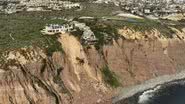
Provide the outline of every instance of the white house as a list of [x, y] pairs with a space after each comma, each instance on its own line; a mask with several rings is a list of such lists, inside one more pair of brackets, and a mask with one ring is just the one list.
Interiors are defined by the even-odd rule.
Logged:
[[69, 9], [76, 8], [76, 7], [80, 8], [80, 3], [75, 3], [68, 1], [61, 1], [60, 4], [62, 4], [65, 9]]
[[73, 28], [73, 25], [67, 24], [62, 25], [56, 24], [52, 24], [45, 26], [46, 27], [42, 30], [41, 31], [42, 34], [47, 35], [55, 35], [55, 34], [68, 32], [72, 30], [73, 30], [74, 26]]

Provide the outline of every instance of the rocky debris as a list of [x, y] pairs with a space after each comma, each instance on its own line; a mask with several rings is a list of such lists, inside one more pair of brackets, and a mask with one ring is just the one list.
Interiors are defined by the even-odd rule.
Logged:
[[[95, 73], [97, 72], [93, 72], [93, 69], [92, 68], [88, 63], [87, 57], [85, 53], [84, 52], [83, 48], [81, 44], [74, 36], [70, 36], [69, 34], [63, 34], [59, 40], [62, 44], [62, 46], [64, 50], [66, 53], [66, 54], [71, 62], [72, 67], [73, 65], [74, 71], [79, 81], [80, 79], [80, 78], [79, 74], [83, 72], [82, 68], [83, 70], [84, 68], [84, 70], [89, 76], [90, 77], [94, 79], [96, 79]], [[79, 60], [77, 59], [83, 59], [83, 65], [79, 64], [78, 66]]]
[[89, 26], [88, 27], [85, 23], [81, 23], [77, 21], [73, 21], [74, 26], [78, 28], [82, 31], [83, 31], [83, 33], [81, 37], [81, 40], [84, 41], [85, 44], [91, 43], [97, 41], [97, 39], [95, 35], [92, 30], [91, 30]]

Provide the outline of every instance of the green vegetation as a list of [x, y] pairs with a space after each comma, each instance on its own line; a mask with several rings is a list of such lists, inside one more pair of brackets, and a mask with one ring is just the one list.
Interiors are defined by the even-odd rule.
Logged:
[[[71, 17], [77, 17], [77, 18], [81, 16], [92, 16], [97, 17], [96, 19], [86, 20], [80, 20], [76, 19], [80, 22], [83, 22], [90, 26], [92, 30], [95, 34], [98, 39], [97, 43], [95, 45], [96, 49], [101, 49], [101, 48], [104, 44], [108, 44], [112, 43], [112, 39], [116, 40], [121, 37], [117, 32], [117, 29], [122, 28], [125, 26], [136, 30], [137, 31], [143, 31], [141, 32], [149, 31], [154, 28], [159, 30], [162, 34], [163, 35], [168, 38], [171, 38], [174, 31], [169, 28], [169, 25], [164, 24], [159, 21], [146, 19], [121, 18], [117, 18], [114, 16], [112, 16], [112, 11], [119, 9], [111, 5], [103, 5], [83, 3], [81, 4], [86, 6], [83, 8], [90, 8], [88, 9], [84, 9], [81, 11], [73, 11], [67, 10], [63, 11], [47, 12], [31, 12], [23, 13], [25, 12], [14, 14], [8, 15], [4, 15], [0, 14], [0, 52], [7, 50], [20, 48], [21, 47], [29, 46], [31, 45], [40, 47], [46, 49], [47, 47], [48, 54], [52, 54], [50, 53], [57, 50], [59, 51], [63, 50], [59, 48], [60, 43], [57, 42], [55, 37], [45, 36], [43, 36], [40, 32], [40, 31], [46, 24], [53, 23], [57, 23], [61, 24], [67, 22], [62, 19], [57, 19], [54, 17], [64, 17], [62, 16]], [[71, 33], [80, 39], [81, 35], [82, 35], [82, 31], [78, 30]], [[180, 29], [181, 29], [185, 26], [181, 24], [179, 24], [172, 27], [174, 27]], [[107, 17], [110, 18], [106, 20], [99, 18], [103, 16], [103, 17]], [[56, 44], [58, 45], [53, 45]]]
[[[122, 28], [126, 26], [126, 27], [134, 30], [137, 31], [145, 33], [146, 32], [151, 32], [151, 30], [156, 29], [162, 34], [160, 35], [162, 35], [167, 38], [172, 38], [175, 31], [174, 31], [169, 27], [174, 27], [178, 29], [183, 29], [181, 28], [185, 26], [184, 25], [174, 21], [167, 21], [170, 23], [168, 23], [164, 20], [155, 20], [145, 19], [127, 18], [117, 18], [114, 16], [109, 16], [108, 18], [104, 19], [99, 18], [91, 19], [82, 19], [78, 20], [78, 21], [86, 23], [92, 30], [95, 34], [98, 40], [95, 46], [97, 50], [101, 49], [101, 47], [105, 44], [107, 44], [112, 43], [112, 39], [114, 39], [116, 40], [120, 38], [125, 38], [118, 34], [117, 29], [118, 29]], [[170, 25], [171, 23], [176, 24], [174, 25]]]
[[153, 29], [157, 29], [164, 37], [168, 38], [172, 38], [172, 34], [175, 32], [170, 28], [169, 29], [170, 25], [165, 24], [158, 20], [142, 19], [130, 18], [128, 18], [124, 20], [109, 20], [109, 24], [111, 24], [111, 26], [118, 28], [123, 28], [125, 26], [136, 31], [138, 31], [143, 32], [143, 33], [147, 31], [151, 31]]
[[62, 49], [61, 42], [60, 44], [57, 40], [58, 37], [56, 35], [54, 36], [47, 36], [47, 39], [46, 37], [48, 44], [47, 42], [48, 46], [46, 49], [47, 54], [48, 56], [52, 56], [53, 51], [54, 52], [58, 52], [59, 51], [63, 53], [64, 53], [64, 50]]
[[116, 28], [112, 27], [109, 25], [104, 25], [106, 26], [100, 25], [99, 26], [95, 26], [91, 28], [98, 40], [96, 44], [95, 45], [96, 49], [100, 49], [102, 45], [103, 46], [105, 44], [107, 44], [112, 43], [112, 39], [115, 39], [116, 40], [120, 38], [120, 35], [118, 35], [117, 30]]
[[116, 75], [112, 72], [111, 71], [108, 66], [105, 66], [105, 67], [101, 69], [101, 70], [103, 74], [104, 81], [109, 85], [114, 88], [121, 86], [120, 85], [120, 84], [118, 80]]
[[118, 28], [112, 25], [111, 24], [104, 21], [101, 21], [101, 19], [93, 19], [89, 20], [83, 19], [85, 20], [77, 20], [83, 23], [86, 23], [87, 27], [88, 25], [94, 33], [97, 39], [98, 39], [95, 45], [95, 46], [97, 50], [101, 49], [101, 47], [105, 44], [111, 44], [113, 39], [117, 40], [118, 39], [122, 36], [118, 34], [117, 30]]
[[161, 34], [162, 35], [167, 38], [172, 38], [174, 33], [175, 33], [174, 29], [173, 31], [171, 27], [175, 28], [181, 31], [184, 26], [185, 28], [185, 25], [183, 21], [175, 21], [164, 19], [155, 20], [145, 19], [132, 19], [130, 23], [130, 21], [125, 22], [125, 24], [123, 24], [130, 28], [135, 29], [133, 30], [142, 32], [151, 31], [153, 29], [157, 29]]
[[40, 33], [40, 30], [43, 29], [46, 24], [54, 23], [61, 24], [65, 22], [64, 20], [60, 19], [53, 19], [53, 17], [49, 17], [46, 15], [41, 14], [37, 13], [23, 13], [19, 14], [3, 15], [0, 15], [0, 52], [7, 50], [14, 49], [15, 49], [32, 45], [33, 46], [37, 46], [44, 49], [47, 49], [48, 54], [52, 54], [50, 53], [56, 51], [60, 51], [62, 50], [59, 42], [57, 42], [57, 37], [55, 36], [45, 36]]
[[[38, 46], [44, 48], [48, 47], [48, 39], [51, 40], [53, 40], [51, 36], [51, 38], [40, 34], [40, 30], [47, 24], [52, 23], [61, 23], [65, 22], [64, 20], [60, 19], [54, 19], [52, 18], [59, 17], [67, 17], [71, 18], [72, 17], [89, 16], [100, 17], [104, 16], [108, 16], [112, 15], [112, 12], [118, 10], [119, 10], [119, 8], [114, 6], [115, 5], [107, 5], [93, 4], [85, 2], [82, 3], [84, 9], [80, 11], [68, 10], [59, 11], [45, 12], [24, 12], [8, 15], [6, 15], [0, 14], [0, 52], [5, 51], [3, 50], [16, 49], [22, 47], [33, 45]], [[75, 1], [77, 0], [73, 0], [71, 1]], [[80, 37], [79, 35], [76, 37]], [[48, 50], [52, 50], [54, 49], [50, 49]]]
[[83, 31], [78, 28], [76, 28], [76, 30], [71, 32], [71, 34], [75, 36], [75, 38], [76, 36], [78, 40], [80, 40], [82, 35], [83, 35]]

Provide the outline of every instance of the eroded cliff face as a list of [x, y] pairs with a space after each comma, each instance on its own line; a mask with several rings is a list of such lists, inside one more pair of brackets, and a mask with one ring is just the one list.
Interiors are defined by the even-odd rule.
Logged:
[[3, 53], [0, 72], [0, 103], [5, 104], [11, 103], [14, 104], [81, 104], [97, 104], [95, 103], [103, 104], [103, 103], [107, 104], [111, 103], [111, 98], [119, 91], [119, 87], [115, 88], [110, 87], [105, 81], [101, 69], [106, 66], [116, 75], [120, 83], [120, 88], [123, 87], [138, 84], [146, 80], [163, 75], [176, 73], [184, 69], [185, 65], [185, 54], [184, 31], [178, 31], [173, 36], [173, 38], [165, 38], [155, 29], [149, 32], [142, 33], [127, 29], [126, 27], [117, 31], [124, 37], [117, 40], [113, 40], [113, 44], [104, 45], [102, 49], [98, 50], [93, 46], [83, 46], [77, 38], [69, 34], [61, 34], [58, 40], [60, 42], [64, 52], [54, 52], [52, 56], [47, 56], [42, 49], [35, 47], [28, 47]]

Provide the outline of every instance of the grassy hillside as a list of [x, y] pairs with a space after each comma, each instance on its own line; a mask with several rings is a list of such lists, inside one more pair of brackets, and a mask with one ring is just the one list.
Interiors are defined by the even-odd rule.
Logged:
[[57, 44], [56, 37], [47, 36], [43, 36], [40, 32], [41, 29], [44, 28], [45, 25], [51, 23], [64, 23], [65, 21], [61, 19], [53, 19], [50, 17], [44, 16], [40, 16], [36, 14], [20, 14], [14, 14], [10, 15], [1, 15], [0, 18], [0, 51], [8, 50], [10, 49], [14, 49], [18, 48], [32, 45], [34, 46], [38, 46], [42, 48], [48, 48], [53, 47]]
[[[168, 21], [168, 23], [167, 24], [166, 20], [157, 20], [143, 19], [127, 18], [123, 18], [121, 19], [114, 16], [109, 16], [107, 20], [107, 18], [105, 19], [98, 18], [94, 19], [82, 19], [78, 20], [78, 21], [86, 23], [86, 25], [88, 25], [94, 33], [95, 35], [98, 39], [97, 43], [95, 45], [96, 49], [101, 49], [104, 44], [108, 44], [112, 42], [111, 40], [113, 39], [117, 40], [119, 38], [124, 38], [119, 35], [117, 30], [122, 28], [125, 27], [133, 29], [133, 30], [145, 33], [146, 31], [150, 32], [151, 30], [156, 29], [161, 33], [161, 35], [167, 38], [172, 38], [175, 31], [174, 31], [169, 27], [173, 27], [179, 29], [177, 30], [181, 30], [183, 26], [184, 28], [185, 26], [185, 25], [177, 21]], [[170, 23], [173, 23], [173, 25], [170, 25]]]
[[[96, 19], [92, 20], [78, 20], [77, 18], [78, 21], [83, 22], [90, 26], [93, 31], [98, 39], [99, 39], [97, 44], [95, 46], [98, 48], [104, 44], [104, 43], [108, 43], [105, 40], [104, 35], [108, 35], [108, 39], [109, 38], [111, 37], [116, 39], [119, 38], [117, 31], [118, 28], [122, 28], [125, 26], [136, 30], [137, 31], [149, 31], [154, 28], [159, 30], [162, 34], [163, 35], [168, 38], [171, 38], [174, 31], [172, 31], [169, 27], [171, 26], [167, 24], [160, 22], [155, 20], [143, 19], [137, 19], [129, 18], [120, 20], [115, 18], [112, 14], [113, 11], [118, 10], [114, 6], [110, 7], [106, 5], [103, 6], [99, 5], [90, 4], [85, 6], [85, 8], [89, 7], [88, 9], [84, 9], [81, 11], [65, 11], [43, 12], [36, 12], [22, 13], [7, 15], [0, 15], [0, 51], [2, 51], [10, 49], [14, 49], [26, 46], [34, 45], [43, 48], [51, 47], [52, 45], [56, 44], [56, 37], [44, 36], [40, 33], [40, 31], [46, 24], [53, 23], [62, 23], [67, 22], [62, 19], [54, 19], [54, 17], [68, 17], [89, 16], [93, 16], [97, 17]], [[180, 22], [173, 22], [173, 24], [177, 24], [172, 26], [181, 30], [184, 25], [179, 23]], [[101, 17], [107, 17], [111, 19], [105, 20], [101, 19]], [[50, 51], [55, 49], [52, 48], [48, 48], [50, 49]]]

